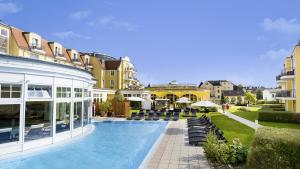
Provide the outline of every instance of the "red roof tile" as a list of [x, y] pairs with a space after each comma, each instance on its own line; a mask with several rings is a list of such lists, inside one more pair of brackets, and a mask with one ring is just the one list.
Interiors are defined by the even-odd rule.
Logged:
[[28, 43], [25, 38], [23, 34], [23, 31], [19, 29], [12, 27], [11, 26], [11, 30], [12, 34], [16, 41], [18, 47], [20, 48], [29, 50], [29, 46]]

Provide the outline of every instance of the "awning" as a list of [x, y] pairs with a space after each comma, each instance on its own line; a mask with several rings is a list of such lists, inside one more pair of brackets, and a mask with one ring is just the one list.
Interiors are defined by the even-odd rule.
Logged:
[[191, 104], [192, 107], [216, 107], [220, 106], [210, 101], [201, 101]]
[[145, 99], [138, 97], [128, 97], [127, 100], [132, 101], [137, 101], [144, 102], [145, 100]]

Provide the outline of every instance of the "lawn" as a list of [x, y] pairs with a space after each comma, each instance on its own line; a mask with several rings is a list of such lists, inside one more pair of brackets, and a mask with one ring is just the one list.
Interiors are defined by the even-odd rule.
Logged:
[[229, 142], [230, 142], [235, 138], [239, 138], [242, 143], [247, 146], [250, 147], [254, 136], [255, 130], [239, 122], [229, 118], [226, 116], [220, 113], [214, 112], [210, 113], [208, 115], [212, 120], [214, 124], [224, 132], [224, 135]]
[[[246, 107], [236, 106], [232, 106], [229, 111], [234, 114], [241, 117], [249, 120], [254, 122], [254, 121], [258, 119], [258, 113], [261, 108], [262, 107]], [[260, 125], [273, 127], [280, 128], [285, 128], [300, 129], [300, 124], [288, 123], [270, 122], [259, 121], [259, 123]], [[267, 106], [262, 109], [267, 109], [270, 111], [272, 111], [273, 110], [267, 107], [269, 105], [261, 105], [263, 106]], [[237, 109], [241, 108], [245, 109], [245, 110], [239, 110]]]

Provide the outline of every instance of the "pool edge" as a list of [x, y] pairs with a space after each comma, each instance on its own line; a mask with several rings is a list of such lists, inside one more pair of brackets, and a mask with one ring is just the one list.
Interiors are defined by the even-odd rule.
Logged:
[[162, 139], [166, 134], [167, 129], [169, 128], [170, 124], [173, 121], [169, 121], [164, 130], [160, 135], [152, 146], [150, 150], [149, 150], [147, 154], [140, 165], [139, 165], [138, 169], [146, 169], [148, 164], [150, 161], [152, 156], [153, 156], [157, 149], [159, 144], [161, 143]]

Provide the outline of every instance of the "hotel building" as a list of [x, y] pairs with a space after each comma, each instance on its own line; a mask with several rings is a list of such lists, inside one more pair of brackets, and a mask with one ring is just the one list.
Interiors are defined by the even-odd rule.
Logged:
[[48, 41], [36, 33], [31, 32], [27, 32], [17, 28], [0, 23], [0, 110], [0, 155], [48, 145], [64, 140], [73, 138], [82, 135], [91, 130], [92, 98], [92, 92], [95, 82], [91, 72], [93, 68], [90, 64], [90, 56], [80, 53], [76, 50], [66, 48], [57, 42]]
[[296, 86], [300, 86], [300, 78], [297, 78], [297, 73], [299, 76], [300, 72], [300, 44], [299, 44], [294, 47], [291, 56], [285, 58], [282, 72], [277, 76], [276, 77], [277, 84], [279, 85], [280, 89], [276, 94], [276, 99], [279, 99], [283, 104], [284, 102], [285, 106], [286, 111], [296, 112], [300, 112], [300, 96], [299, 91]]

